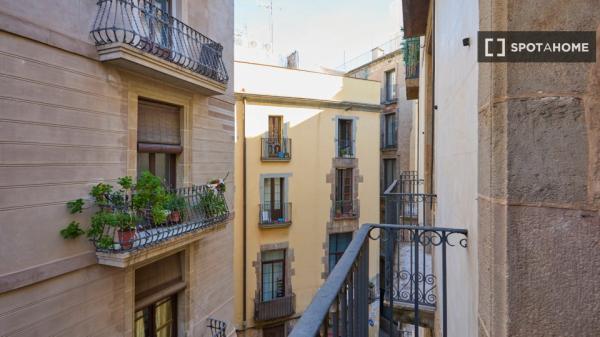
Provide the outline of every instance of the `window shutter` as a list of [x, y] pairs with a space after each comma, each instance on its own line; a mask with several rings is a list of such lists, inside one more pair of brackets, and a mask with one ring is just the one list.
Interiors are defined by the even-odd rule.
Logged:
[[180, 128], [180, 111], [179, 107], [147, 101], [140, 100], [138, 107], [138, 143], [181, 145]]

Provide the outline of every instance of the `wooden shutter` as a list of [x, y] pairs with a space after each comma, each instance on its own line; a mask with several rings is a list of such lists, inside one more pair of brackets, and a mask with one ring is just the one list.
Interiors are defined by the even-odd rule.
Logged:
[[140, 100], [138, 104], [138, 143], [160, 144], [171, 145], [181, 145], [180, 128], [180, 107], [148, 101]]

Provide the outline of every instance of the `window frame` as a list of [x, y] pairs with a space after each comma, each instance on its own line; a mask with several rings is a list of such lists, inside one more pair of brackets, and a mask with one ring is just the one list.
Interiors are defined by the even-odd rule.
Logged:
[[[385, 73], [385, 88], [386, 96], [385, 96], [387, 101], [392, 101], [396, 100], [397, 96], [396, 90], [397, 84], [397, 79], [396, 68], [388, 70]], [[392, 80], [393, 77], [393, 82]]]
[[[260, 293], [260, 297], [262, 303], [267, 302], [286, 297], [286, 269], [287, 249], [273, 249], [271, 250], [267, 250], [261, 251], [261, 272]], [[271, 298], [266, 300], [265, 295], [265, 265], [270, 265], [274, 266], [276, 264], [281, 264], [282, 276], [281, 283], [282, 287], [281, 292], [282, 296], [276, 296], [280, 293], [277, 290], [277, 284], [274, 279], [274, 273], [271, 273]], [[281, 250], [283, 258], [279, 259], [265, 260], [264, 254], [270, 252], [276, 252]], [[270, 268], [273, 270], [273, 267]]]
[[[150, 335], [146, 336], [144, 331], [142, 337], [157, 337], [159, 328], [156, 325], [156, 308], [161, 304], [169, 300], [171, 301], [171, 317], [170, 321], [160, 327], [160, 329], [164, 328], [167, 324], [171, 324], [172, 330], [171, 337], [178, 337], [178, 294], [176, 293], [158, 300], [153, 303], [134, 312], [134, 336], [138, 336], [136, 329], [137, 329], [137, 321], [141, 319], [144, 320], [144, 328], [146, 323], [146, 318], [150, 324], [149, 331]], [[136, 314], [141, 311], [142, 313], [142, 317], [137, 319]], [[145, 310], [148, 310], [148, 316], [146, 316]]]
[[[328, 271], [330, 274], [335, 266], [339, 261], [350, 244], [353, 238], [353, 232], [343, 232], [339, 233], [329, 233], [328, 254]], [[344, 249], [340, 251], [338, 248], [339, 246], [339, 238], [346, 235], [350, 235], [350, 239], [348, 243]], [[336, 250], [332, 252], [332, 242], [335, 237], [335, 244]], [[331, 261], [333, 257], [335, 262], [332, 265]]]

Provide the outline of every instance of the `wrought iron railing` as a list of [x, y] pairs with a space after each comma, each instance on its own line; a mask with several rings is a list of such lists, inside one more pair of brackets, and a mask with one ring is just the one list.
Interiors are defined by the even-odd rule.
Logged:
[[337, 152], [336, 154], [338, 158], [354, 158], [355, 155], [354, 150], [354, 143], [352, 139], [338, 139], [337, 146]]
[[397, 102], [397, 92], [396, 92], [398, 89], [396, 84], [394, 83], [390, 84], [391, 88], [385, 83], [381, 83], [383, 84], [381, 88], [380, 89], [380, 103], [383, 104], [390, 104], [396, 102]]
[[133, 211], [129, 204], [129, 197], [125, 202], [125, 206], [115, 209], [107, 209], [102, 212], [116, 212], [135, 215], [137, 221], [133, 228], [126, 230], [121, 229], [113, 223], [108, 222], [99, 224], [100, 229], [89, 238], [94, 244], [97, 251], [112, 253], [132, 252], [149, 247], [178, 236], [211, 228], [215, 225], [229, 219], [230, 214], [224, 194], [212, 186], [206, 185], [174, 189], [169, 192], [170, 197], [180, 201], [176, 211], [168, 211], [165, 221], [156, 222], [156, 217], [150, 209], [142, 211]]
[[155, 6], [152, 2], [145, 0], [98, 0], [98, 11], [92, 29], [90, 33], [97, 46], [101, 46], [116, 43], [123, 43], [151, 54], [224, 84], [228, 83], [228, 75], [222, 57], [223, 49], [222, 45], [210, 39], [179, 20], [170, 15], [167, 11]]
[[292, 221], [292, 203], [284, 203], [280, 205], [263, 204], [259, 205], [259, 224], [267, 227], [272, 226], [285, 225], [289, 225]]
[[[379, 270], [383, 275], [384, 283], [383, 299], [389, 312], [385, 316], [391, 318], [395, 316], [390, 312], [396, 303], [392, 281], [394, 270], [393, 258], [395, 245], [400, 232], [406, 232], [413, 245], [423, 245], [440, 250], [441, 265], [441, 287], [436, 293], [442, 298], [441, 318], [442, 336], [447, 337], [447, 319], [448, 305], [446, 296], [447, 292], [446, 261], [448, 247], [467, 247], [467, 231], [463, 229], [408, 226], [402, 225], [386, 225], [366, 224], [359, 229], [345, 252], [300, 318], [289, 337], [340, 336], [345, 337], [368, 336], [369, 306], [368, 300], [369, 286], [369, 240], [380, 240], [386, 251], [384, 270]], [[420, 311], [421, 302], [413, 294], [411, 303], [414, 316], [413, 323], [415, 328], [412, 336], [419, 337]], [[398, 337], [399, 333], [396, 328], [399, 324], [392, 319], [388, 319], [388, 332], [390, 337]], [[412, 280], [414, 289], [421, 289], [422, 279], [415, 276]], [[415, 263], [416, 274], [420, 273], [419, 264]], [[420, 260], [416, 254], [415, 262]]]
[[226, 330], [227, 326], [226, 322], [219, 320], [214, 319], [212, 318], [208, 318], [207, 323], [207, 328], [209, 329], [210, 333], [210, 337], [226, 337]]
[[289, 161], [291, 158], [292, 140], [288, 138], [261, 138], [261, 160]]
[[358, 216], [358, 201], [355, 199], [351, 200], [338, 200], [334, 201], [334, 218], [340, 219], [343, 218], [354, 218]]
[[276, 298], [266, 301], [255, 300], [255, 306], [254, 319], [257, 321], [264, 321], [276, 319], [292, 315], [295, 311], [295, 293], [287, 296]]
[[415, 79], [419, 78], [420, 46], [420, 41], [419, 37], [414, 37], [405, 39], [403, 45], [403, 52], [405, 67], [405, 79]]

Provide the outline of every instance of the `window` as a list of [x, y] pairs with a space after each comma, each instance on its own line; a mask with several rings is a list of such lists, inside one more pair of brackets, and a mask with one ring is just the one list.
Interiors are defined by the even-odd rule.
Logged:
[[280, 218], [285, 220], [287, 218], [284, 213], [285, 207], [284, 203], [285, 183], [285, 177], [276, 177], [274, 178], [264, 178], [263, 183], [263, 201], [261, 219], [261, 223], [268, 223], [279, 222]]
[[285, 296], [285, 250], [277, 250], [265, 251], [261, 253], [262, 278], [261, 279], [262, 301], [265, 302], [272, 300], [276, 298], [280, 298]]
[[345, 168], [343, 169], [336, 169], [335, 211], [336, 216], [349, 216], [354, 215], [353, 198], [353, 168]]
[[385, 73], [385, 82], [386, 100], [389, 101], [396, 99], [396, 74], [395, 70], [390, 70]]
[[135, 337], [177, 337], [176, 316], [176, 294], [151, 304], [150, 305], [135, 312]]
[[384, 169], [383, 176], [383, 185], [382, 190], [385, 191], [391, 184], [394, 180], [395, 179], [396, 161], [395, 159], [384, 159], [383, 162]]
[[268, 133], [267, 138], [263, 140], [262, 147], [262, 155], [264, 159], [268, 159], [289, 160], [291, 145], [288, 139], [283, 138], [283, 116], [268, 116]]
[[349, 119], [338, 119], [338, 151], [337, 156], [341, 158], [352, 158], [354, 155], [354, 150], [353, 145], [354, 141], [353, 128], [353, 120]]
[[384, 114], [384, 147], [391, 147], [396, 146], [397, 142], [396, 121], [396, 116], [393, 112], [392, 114]]
[[163, 179], [165, 185], [172, 188], [176, 187], [177, 155], [182, 152], [180, 133], [180, 107], [144, 100], [140, 100], [138, 106], [138, 147], [137, 165], [138, 176], [145, 171], [149, 171], [155, 175]]
[[329, 272], [331, 272], [336, 264], [340, 259], [352, 240], [353, 234], [354, 233], [350, 232], [345, 233], [329, 234], [329, 254], [328, 258], [329, 266]]
[[281, 139], [282, 131], [282, 121], [283, 117], [281, 116], [269, 116], [269, 128], [268, 132], [269, 134], [269, 138], [273, 140], [279, 140]]

